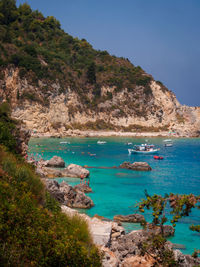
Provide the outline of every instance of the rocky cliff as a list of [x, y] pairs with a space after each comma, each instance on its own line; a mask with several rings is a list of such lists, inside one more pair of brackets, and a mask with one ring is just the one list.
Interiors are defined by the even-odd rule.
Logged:
[[[147, 97], [140, 92], [144, 90], [143, 86], [136, 86], [135, 92], [129, 92], [127, 88], [122, 88], [119, 93], [115, 91], [115, 86], [101, 86], [101, 101], [94, 106], [85, 104], [80, 95], [69, 87], [65, 88], [64, 92], [59, 92], [60, 86], [59, 81], [53, 82], [47, 85], [40, 79], [37, 85], [32, 85], [26, 78], [21, 79], [19, 75], [19, 68], [9, 67], [2, 71], [4, 78], [0, 82], [0, 97], [1, 101], [9, 98], [12, 106], [12, 116], [17, 119], [23, 120], [28, 128], [34, 132], [41, 133], [47, 133], [51, 135], [58, 133], [61, 135], [67, 135], [70, 129], [79, 129], [83, 130], [88, 129], [99, 130], [103, 129], [105, 130], [144, 131], [157, 131], [168, 130], [175, 131], [183, 135], [198, 136], [200, 132], [200, 107], [194, 107], [182, 106], [177, 100], [174, 94], [168, 90], [163, 88], [161, 84], [153, 80], [151, 81], [150, 85], [151, 93]], [[113, 94], [111, 99], [106, 99], [105, 96], [109, 93]], [[92, 98], [90, 91], [85, 96]], [[43, 103], [44, 98], [48, 104]], [[49, 87], [43, 92], [44, 87]]]

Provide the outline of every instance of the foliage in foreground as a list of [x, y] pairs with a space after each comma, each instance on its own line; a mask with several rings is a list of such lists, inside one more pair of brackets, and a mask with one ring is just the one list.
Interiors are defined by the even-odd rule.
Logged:
[[101, 266], [100, 261], [100, 257], [96, 247], [92, 243], [88, 231], [87, 224], [83, 221], [76, 217], [70, 218], [61, 212], [58, 203], [52, 199], [48, 193], [45, 193], [43, 185], [39, 178], [35, 173], [33, 168], [22, 160], [16, 158], [13, 154], [6, 152], [4, 148], [0, 146], [0, 261], [2, 266]]
[[[152, 212], [153, 219], [151, 223], [153, 227], [160, 227], [160, 234], [151, 234], [147, 242], [142, 244], [142, 250], [144, 254], [147, 253], [153, 257], [158, 265], [162, 263], [162, 266], [177, 266], [172, 252], [166, 245], [166, 239], [164, 236], [164, 225], [168, 220], [166, 213], [166, 209], [170, 210], [170, 214], [172, 215], [172, 219], [170, 221], [175, 228], [177, 222], [183, 217], [189, 216], [193, 208], [200, 208], [200, 196], [196, 196], [192, 194], [187, 195], [171, 194], [167, 194], [163, 197], [155, 194], [151, 197], [145, 190], [146, 199], [144, 199], [136, 205], [139, 207], [140, 212], [144, 212], [145, 209], [153, 211]], [[194, 225], [190, 226], [191, 230], [199, 232], [200, 225]], [[195, 250], [192, 257], [198, 257], [199, 251]], [[142, 224], [146, 229], [148, 224], [145, 220]]]

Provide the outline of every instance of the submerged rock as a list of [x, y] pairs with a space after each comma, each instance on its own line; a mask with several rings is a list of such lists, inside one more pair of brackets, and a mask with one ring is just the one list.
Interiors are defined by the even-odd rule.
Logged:
[[62, 158], [58, 156], [56, 156], [52, 157], [49, 161], [48, 159], [46, 166], [49, 167], [56, 167], [61, 168], [65, 167], [65, 163], [63, 159]]
[[123, 168], [133, 170], [144, 171], [148, 171], [152, 170], [152, 169], [148, 163], [146, 162], [136, 162], [132, 163], [128, 162], [123, 162], [119, 167], [119, 168]]
[[113, 221], [128, 222], [136, 223], [144, 221], [144, 216], [139, 214], [131, 214], [129, 215], [115, 215], [113, 219], [115, 220]]

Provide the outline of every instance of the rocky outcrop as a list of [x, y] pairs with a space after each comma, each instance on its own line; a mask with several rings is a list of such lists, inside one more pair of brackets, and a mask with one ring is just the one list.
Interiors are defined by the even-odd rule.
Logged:
[[[149, 234], [154, 234], [156, 235], [161, 234], [161, 228], [159, 226], [155, 226], [151, 224], [147, 224], [146, 229], [147, 230]], [[163, 225], [163, 236], [166, 237], [173, 236], [175, 231], [173, 227], [170, 225]]]
[[154, 266], [154, 265], [156, 261], [149, 255], [141, 256], [137, 255], [135, 256], [131, 256], [133, 257], [124, 258], [126, 259], [122, 262], [121, 267], [150, 267]]
[[79, 165], [74, 164], [70, 164], [70, 166], [69, 164], [65, 170], [69, 172], [72, 175], [74, 175], [74, 177], [82, 177], [84, 178], [89, 177], [89, 173], [90, 174], [88, 170]]
[[139, 214], [132, 214], [128, 215], [115, 215], [113, 219], [115, 220], [113, 221], [122, 222], [138, 223], [139, 223], [145, 220], [144, 216]]
[[[142, 250], [142, 243], [148, 243], [152, 233], [149, 233], [149, 231], [141, 230], [133, 231], [129, 234], [125, 234], [124, 228], [117, 223], [113, 222], [103, 221], [97, 218], [91, 218], [84, 214], [78, 214], [76, 211], [65, 206], [62, 206], [62, 211], [71, 216], [75, 215], [75, 214], [87, 221], [90, 232], [94, 242], [99, 248], [103, 253], [102, 266], [105, 267], [131, 267], [129, 266], [138, 267], [144, 267], [142, 266], [150, 267], [154, 266], [155, 260], [150, 254], [146, 253]], [[192, 267], [200, 265], [200, 259], [196, 259], [188, 255], [184, 255], [178, 250], [174, 250], [174, 255], [175, 259], [180, 267]], [[165, 249], [173, 251], [173, 245], [171, 242], [167, 241], [165, 245]], [[155, 255], [156, 251], [152, 250], [152, 255]]]
[[[65, 168], [61, 169], [46, 167], [47, 166], [49, 161], [44, 161], [42, 160], [37, 163], [37, 167], [36, 172], [42, 177], [50, 178], [61, 177], [65, 177], [80, 178], [84, 178], [89, 177], [90, 172], [86, 169], [81, 166], [75, 164], [71, 164]], [[86, 190], [86, 187], [85, 188]]]
[[65, 163], [63, 159], [62, 158], [58, 156], [55, 156], [53, 157], [49, 160], [47, 161], [46, 166], [47, 167], [54, 167], [61, 168], [65, 167]]
[[145, 162], [136, 162], [132, 163], [128, 162], [126, 162], [122, 163], [119, 167], [119, 168], [123, 168], [132, 170], [143, 171], [149, 171], [153, 169], [149, 166], [149, 164]]
[[92, 200], [82, 192], [74, 189], [73, 187], [64, 182], [63, 182], [60, 184], [58, 184], [58, 182], [54, 180], [52, 180], [44, 179], [45, 184], [47, 189], [52, 196], [58, 201], [62, 204], [63, 204], [69, 207], [76, 208], [80, 208], [85, 209], [90, 208], [95, 205], [94, 204]]
[[85, 183], [83, 184], [78, 184], [74, 186], [74, 190], [76, 190], [77, 192], [77, 190], [85, 193], [89, 193], [92, 192], [92, 188], [86, 184]]

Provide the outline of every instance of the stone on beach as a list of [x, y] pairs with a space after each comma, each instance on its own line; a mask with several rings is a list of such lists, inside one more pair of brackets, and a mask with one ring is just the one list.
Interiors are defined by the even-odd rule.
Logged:
[[115, 215], [113, 219], [115, 220], [113, 221], [125, 222], [129, 222], [136, 223], [144, 221], [144, 216], [139, 214], [132, 214], [128, 215], [124, 215], [126, 216], [120, 215]]
[[148, 163], [146, 162], [136, 162], [132, 163], [128, 162], [123, 162], [119, 167], [119, 168], [123, 168], [132, 170], [143, 171], [148, 171], [152, 170], [152, 169]]
[[56, 156], [52, 157], [49, 161], [48, 159], [46, 166], [49, 167], [54, 167], [54, 168], [56, 167], [61, 168], [65, 167], [65, 163], [63, 159], [62, 158], [58, 156]]

